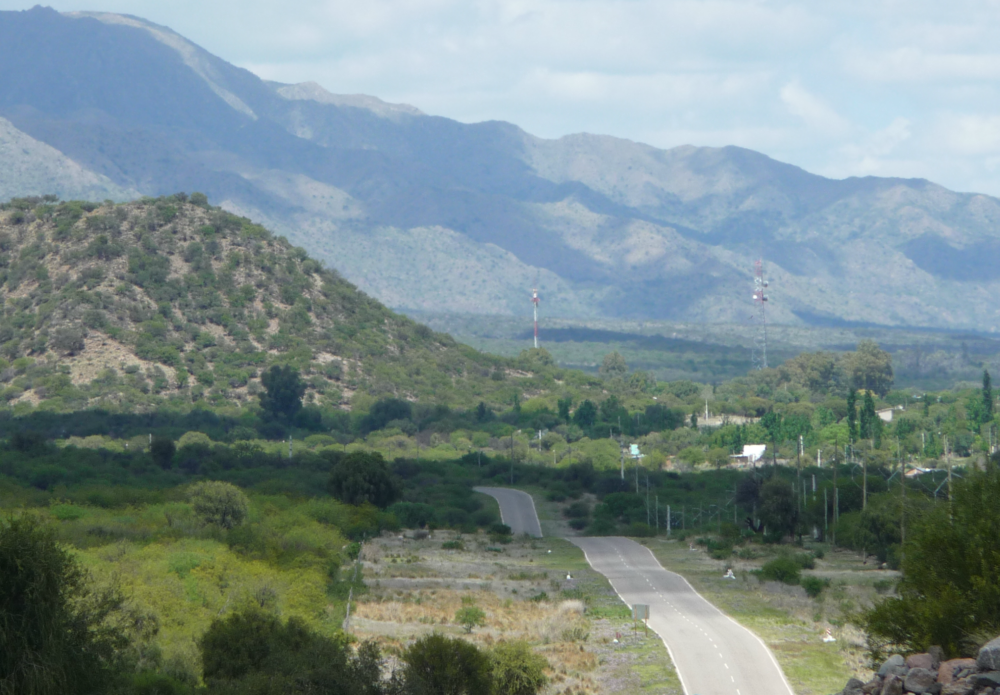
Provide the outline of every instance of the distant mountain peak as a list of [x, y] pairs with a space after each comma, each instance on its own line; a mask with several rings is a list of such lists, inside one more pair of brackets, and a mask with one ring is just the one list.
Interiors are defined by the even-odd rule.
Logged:
[[366, 109], [382, 117], [393, 118], [403, 115], [416, 116], [426, 115], [421, 111], [412, 105], [389, 103], [372, 96], [358, 94], [350, 95], [333, 94], [315, 82], [308, 81], [303, 83], [293, 84], [285, 84], [274, 82], [268, 82], [282, 98], [294, 101], [313, 101], [324, 104]]
[[176, 51], [186, 65], [205, 81], [212, 91], [234, 109], [256, 121], [257, 115], [246, 103], [223, 85], [224, 78], [212, 63], [219, 60], [200, 47], [168, 28], [133, 16], [113, 13], [80, 11], [65, 13], [65, 16], [76, 18], [92, 18], [107, 24], [122, 25], [144, 30], [150, 34], [153, 38]]

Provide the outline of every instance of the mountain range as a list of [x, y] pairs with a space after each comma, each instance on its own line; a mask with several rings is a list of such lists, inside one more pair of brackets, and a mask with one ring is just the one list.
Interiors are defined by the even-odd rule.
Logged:
[[23, 12], [0, 12], [0, 198], [51, 193], [67, 198], [118, 201], [197, 190], [225, 209], [260, 221], [331, 266], [370, 295], [399, 310], [499, 314], [528, 313], [532, 286], [540, 288], [543, 312], [570, 318], [665, 319], [704, 322], [746, 322], [750, 316], [753, 262], [761, 257], [770, 283], [770, 319], [785, 324], [918, 326], [991, 332], [1000, 330], [1000, 311], [991, 300], [1000, 288], [1000, 201], [987, 195], [953, 192], [926, 180], [881, 178], [827, 179], [746, 149], [684, 146], [666, 150], [607, 136], [579, 134], [546, 141], [505, 122], [462, 123], [368, 96], [332, 94], [313, 82], [293, 85], [265, 81], [212, 55], [169, 29], [132, 16], [103, 13], [66, 13], [37, 7]]

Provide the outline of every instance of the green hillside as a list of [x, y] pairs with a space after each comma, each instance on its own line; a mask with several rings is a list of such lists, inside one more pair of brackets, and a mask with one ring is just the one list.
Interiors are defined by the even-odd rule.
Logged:
[[510, 360], [479, 353], [388, 309], [297, 248], [258, 225], [208, 205], [203, 196], [178, 196], [102, 205], [37, 198], [16, 199], [0, 207], [0, 400], [17, 415], [38, 408], [62, 413], [91, 407], [124, 412], [144, 412], [163, 406], [185, 409], [200, 405], [235, 415], [257, 401], [261, 373], [274, 364], [294, 366], [308, 385], [304, 403], [329, 412], [387, 397], [469, 407], [480, 402], [509, 404], [515, 392], [540, 391], [555, 385], [550, 369], [543, 374]]

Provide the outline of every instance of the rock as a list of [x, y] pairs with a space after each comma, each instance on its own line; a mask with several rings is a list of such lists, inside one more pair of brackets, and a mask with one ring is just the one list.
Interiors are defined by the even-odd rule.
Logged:
[[914, 654], [907, 657], [905, 663], [908, 668], [919, 668], [929, 670], [934, 670], [934, 660], [931, 654], [927, 653], [922, 653], [920, 654]]
[[992, 640], [983, 647], [979, 652], [977, 659], [977, 665], [980, 671], [993, 671], [1000, 670], [1000, 637]]
[[943, 688], [943, 686], [941, 683], [935, 682], [925, 691], [925, 695], [940, 695]]
[[871, 695], [880, 693], [882, 686], [882, 679], [876, 675], [867, 683], [862, 686], [861, 690], [864, 695]]
[[902, 695], [903, 689], [903, 681], [898, 675], [889, 675], [884, 681], [881, 695]]
[[943, 684], [948, 684], [954, 681], [957, 673], [963, 670], [975, 668], [976, 664], [976, 660], [965, 658], [967, 659], [953, 659], [941, 663], [938, 669], [938, 681]]
[[939, 667], [940, 663], [944, 661], [944, 656], [945, 657], [943, 649], [939, 646], [931, 646], [928, 650], [928, 652], [932, 657], [934, 661], [933, 670], [935, 670]]
[[941, 695], [972, 695], [975, 689], [971, 679], [958, 679], [946, 685], [942, 688]]
[[975, 685], [980, 688], [994, 688], [1000, 685], [1000, 671], [989, 671], [991, 672], [981, 673], [971, 676], [971, 679]]
[[865, 684], [857, 678], [851, 678], [847, 683], [841, 693], [841, 695], [862, 695], [862, 688]]
[[906, 669], [905, 659], [900, 655], [897, 654], [892, 656], [883, 663], [878, 672], [878, 675], [884, 678], [888, 675], [905, 675]]
[[910, 669], [907, 673], [904, 682], [904, 688], [907, 692], [914, 693], [923, 694], [929, 689], [931, 685], [937, 681], [936, 673], [926, 668], [915, 667]]

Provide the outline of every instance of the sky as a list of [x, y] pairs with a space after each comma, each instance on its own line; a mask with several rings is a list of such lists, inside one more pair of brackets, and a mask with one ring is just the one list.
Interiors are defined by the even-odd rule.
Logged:
[[[955, 190], [1000, 194], [1000, 0], [835, 0], [801, 2], [701, 0], [295, 0], [100, 0], [49, 2], [57, 10], [98, 10], [133, 14], [171, 28], [220, 57], [268, 79], [291, 83], [314, 81], [333, 93], [360, 93], [414, 105], [425, 112], [464, 121], [505, 120], [547, 139], [578, 132], [607, 134], [664, 147], [740, 145], [832, 178], [873, 175], [927, 178]], [[0, 0], [0, 10], [26, 9], [26, 4]]]

